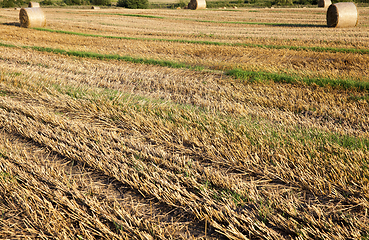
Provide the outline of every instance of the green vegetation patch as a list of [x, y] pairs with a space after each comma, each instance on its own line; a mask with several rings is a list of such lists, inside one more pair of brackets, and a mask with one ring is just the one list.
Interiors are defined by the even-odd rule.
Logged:
[[369, 91], [369, 82], [363, 82], [355, 80], [349, 79], [341, 79], [319, 78], [312, 78], [295, 76], [286, 74], [274, 73], [263, 72], [249, 71], [238, 69], [234, 69], [226, 72], [226, 74], [234, 77], [237, 79], [245, 80], [251, 82], [261, 82], [270, 81], [286, 83], [294, 84], [299, 83], [304, 83], [310, 85], [315, 84], [322, 87], [329, 86], [334, 88], [349, 89], [355, 89], [363, 91]]
[[[239, 69], [232, 69], [225, 72], [226, 75], [232, 76], [237, 79], [245, 80], [251, 82], [265, 82], [270, 81], [294, 84], [301, 84], [301, 83], [310, 85], [315, 84], [322, 87], [329, 86], [336, 88], [347, 89], [356, 89], [362, 91], [369, 91], [369, 82], [364, 82], [351, 79], [341, 79], [319, 78], [315, 78], [301, 77], [296, 75], [292, 75], [280, 73], [273, 73], [258, 71], [250, 71]], [[106, 54], [101, 54], [92, 52], [74, 51], [70, 51], [59, 49], [49, 48], [34, 46], [22, 46], [22, 48], [31, 49], [43, 52], [47, 52], [85, 58], [91, 58], [105, 60], [117, 60], [135, 63], [152, 65], [156, 65], [164, 67], [177, 68], [182, 68], [194, 70], [203, 70], [204, 66], [193, 66], [183, 63], [179, 63], [171, 61], [141, 58], [137, 58], [129, 56], [125, 56]], [[17, 46], [8, 44], [4, 44], [0, 42], [0, 46], [11, 47], [19, 47]]]
[[366, 95], [362, 96], [350, 96], [349, 99], [353, 101], [362, 101], [360, 100], [364, 101], [367, 101], [369, 104], [369, 95]]
[[[6, 96], [8, 92], [4, 90], [0, 90], [0, 96]], [[1, 153], [0, 155], [1, 157]]]
[[[183, 68], [192, 69], [193, 67], [189, 65], [182, 63], [178, 63], [170, 61], [140, 58], [136, 58], [128, 56], [124, 56], [107, 54], [101, 54], [92, 52], [74, 51], [70, 51], [59, 49], [48, 48], [35, 46], [24, 46], [24, 48], [27, 48], [35, 50], [42, 52], [49, 52], [53, 53], [66, 55], [71, 56], [87, 58], [91, 58], [103, 60], [119, 60], [128, 62], [146, 64], [153, 65], [157, 65], [165, 67], [178, 68]], [[197, 67], [195, 67], [195, 69], [200, 69]]]
[[55, 33], [59, 33], [64, 34], [81, 36], [92, 37], [110, 38], [115, 39], [135, 40], [145, 40], [145, 38], [133, 38], [129, 37], [113, 36], [102, 35], [83, 33], [75, 32], [59, 30], [50, 29], [42, 28], [33, 28], [36, 30], [50, 32]]
[[0, 158], [8, 159], [8, 157], [5, 153], [0, 151]]
[[2, 43], [0, 41], [0, 46], [5, 47], [9, 47], [14, 48], [18, 47], [18, 46], [10, 44]]
[[[337, 133], [327, 132], [320, 130], [308, 128], [299, 128], [299, 127], [289, 133], [289, 137], [291, 137], [296, 140], [302, 143], [306, 142], [308, 140], [318, 146], [322, 148], [328, 144], [334, 144], [341, 147], [351, 150], [356, 150], [369, 151], [369, 138], [358, 137], [347, 135]], [[273, 134], [275, 138], [279, 138], [274, 134]]]
[[[302, 144], [314, 144], [319, 149], [327, 144], [334, 144], [350, 150], [356, 150], [369, 151], [369, 139], [355, 136], [331, 132], [313, 128], [297, 126], [291, 129], [277, 127], [271, 122], [266, 122], [260, 123], [260, 119], [255, 119], [251, 117], [231, 117], [221, 112], [214, 112], [202, 107], [198, 106], [170, 102], [159, 99], [122, 92], [114, 89], [84, 87], [80, 86], [52, 84], [51, 86], [60, 93], [68, 95], [75, 99], [86, 99], [95, 102], [110, 102], [114, 105], [133, 108], [137, 112], [153, 115], [165, 122], [174, 123], [179, 126], [189, 126], [194, 127], [200, 131], [208, 133], [215, 132], [225, 135], [230, 140], [239, 138], [233, 135], [239, 135], [249, 140], [252, 145], [256, 145], [260, 144], [260, 136], [254, 132], [262, 132], [262, 138], [271, 144], [280, 142], [287, 145], [291, 143], [290, 139], [296, 140]], [[120, 121], [118, 117], [111, 120]], [[123, 107], [120, 112], [125, 112]], [[197, 118], [191, 118], [194, 114]]]

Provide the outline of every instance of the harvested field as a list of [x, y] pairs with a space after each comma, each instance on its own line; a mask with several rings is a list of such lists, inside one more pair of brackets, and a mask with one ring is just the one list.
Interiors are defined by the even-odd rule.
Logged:
[[17, 11], [0, 9], [0, 182], [1, 238], [102, 239], [364, 239], [369, 236], [368, 202], [369, 194], [369, 94], [368, 9], [359, 7], [360, 17], [358, 27], [345, 29], [332, 29], [325, 26], [324, 9], [240, 9], [233, 11], [204, 10], [200, 11], [100, 9], [98, 13], [87, 9], [58, 9], [44, 8], [48, 24], [44, 29], [27, 29], [17, 26]]

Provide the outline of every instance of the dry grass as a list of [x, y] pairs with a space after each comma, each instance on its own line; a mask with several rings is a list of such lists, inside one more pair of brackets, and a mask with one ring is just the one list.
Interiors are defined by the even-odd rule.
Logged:
[[[195, 71], [121, 62], [70, 57], [20, 48], [0, 47], [0, 206], [2, 217], [0, 234], [1, 238], [166, 239], [360, 239], [368, 236], [368, 203], [369, 109], [367, 92], [297, 84], [267, 83], [251, 83], [236, 80], [219, 71]], [[217, 70], [238, 67], [276, 72], [291, 72], [306, 76], [344, 76], [358, 78], [364, 81], [368, 62], [365, 55], [329, 53], [222, 46], [208, 46], [147, 41], [103, 39], [79, 36], [63, 37], [59, 34], [19, 28], [11, 25], [1, 27], [2, 42], [104, 53], [115, 53], [184, 62]], [[80, 21], [80, 31], [97, 33], [107, 28], [113, 35], [118, 33], [116, 27], [95, 28]], [[192, 38], [190, 33], [181, 35], [169, 30], [160, 37], [177, 38]], [[286, 38], [264, 40], [276, 43], [287, 43]], [[305, 43], [307, 39], [293, 40], [291, 44]], [[228, 34], [218, 40], [235, 40]], [[344, 42], [328, 42], [333, 45], [345, 46]], [[85, 13], [84, 21], [96, 17]], [[61, 27], [52, 19], [52, 28]], [[280, 27], [262, 26], [266, 30]], [[68, 16], [65, 10], [59, 10], [63, 16]], [[179, 13], [164, 10], [164, 14]], [[146, 15], [153, 14], [153, 10], [147, 10]], [[141, 35], [149, 31], [141, 28]], [[187, 11], [183, 15], [197, 13]], [[244, 41], [258, 41], [252, 38]]]
[[57, 48], [66, 50], [85, 51], [94, 52], [104, 54], [117, 54], [123, 56], [131, 56], [173, 61], [185, 63], [194, 66], [204, 66], [211, 69], [218, 70], [223, 70], [235, 68], [269, 71], [274, 72], [285, 72], [306, 75], [314, 77], [319, 76], [336, 78], [341, 77], [346, 78], [350, 77], [366, 80], [369, 73], [369, 55], [364, 55], [356, 54], [303, 51], [296, 51], [285, 49], [244, 48], [243, 46], [222, 46], [193, 44], [172, 42], [173, 43], [152, 41], [137, 41], [118, 39], [111, 39], [88, 37], [71, 35], [65, 36], [64, 34], [43, 32], [31, 30], [24, 37], [24, 30], [10, 26], [5, 26], [2, 30], [2, 36], [7, 36], [4, 42], [16, 44], [23, 46], [36, 46]]
[[[188, 39], [199, 38], [206, 40], [222, 39], [227, 42], [243, 42], [256, 41], [260, 43], [266, 41], [271, 44], [275, 42], [285, 44], [331, 46], [335, 47], [346, 46], [357, 48], [365, 48], [368, 36], [367, 30], [368, 24], [368, 9], [359, 7], [360, 18], [358, 27], [351, 29], [326, 29], [326, 9], [301, 9], [240, 9], [236, 11], [212, 11], [208, 10], [199, 12], [184, 10], [177, 10], [151, 9], [144, 12], [140, 10], [120, 9], [103, 9], [97, 14], [93, 10], [53, 9], [44, 9], [48, 21], [49, 27], [62, 30], [91, 33], [103, 33], [107, 35], [134, 36], [161, 36], [167, 38], [184, 38]], [[285, 26], [275, 26], [232, 24], [205, 22], [194, 22], [194, 20], [202, 21], [235, 22], [273, 23], [290, 24]], [[2, 22], [18, 22], [18, 14], [13, 11], [1, 10]], [[124, 16], [115, 14], [131, 14], [157, 16], [164, 17], [164, 19]], [[192, 25], [196, 23], [196, 29]]]

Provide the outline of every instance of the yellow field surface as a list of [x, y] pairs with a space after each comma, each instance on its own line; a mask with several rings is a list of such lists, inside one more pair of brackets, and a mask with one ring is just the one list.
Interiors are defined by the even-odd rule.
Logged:
[[210, 9], [201, 11], [156, 9], [136, 10], [108, 8], [99, 10], [44, 8], [48, 26], [42, 29], [19, 28], [18, 11], [13, 9], [0, 9], [0, 209], [0, 238], [7, 239], [43, 238], [48, 239], [367, 239], [369, 235], [369, 49], [369, 8], [359, 8], [358, 27], [342, 29], [326, 28], [325, 9], [311, 8], [241, 9], [228, 10]]

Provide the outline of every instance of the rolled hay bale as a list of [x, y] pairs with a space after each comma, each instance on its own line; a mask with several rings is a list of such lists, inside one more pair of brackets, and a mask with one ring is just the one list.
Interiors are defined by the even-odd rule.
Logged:
[[327, 8], [332, 4], [331, 0], [319, 0], [318, 3], [318, 7]]
[[29, 2], [28, 7], [32, 8], [35, 7], [40, 7], [40, 4], [37, 2]]
[[188, 8], [193, 10], [206, 9], [206, 1], [204, 0], [191, 0], [188, 5]]
[[348, 27], [354, 27], [357, 25], [358, 21], [358, 12], [356, 6], [353, 2], [339, 2], [341, 3], [337, 3], [330, 5], [327, 11], [327, 23], [328, 27], [337, 27], [341, 28]]
[[21, 8], [19, 15], [20, 22], [20, 26], [23, 27], [27, 28], [36, 27], [44, 27], [46, 24], [46, 19], [44, 14], [41, 8], [37, 7], [35, 8]]
[[100, 9], [100, 7], [96, 6], [92, 6], [91, 9]]

